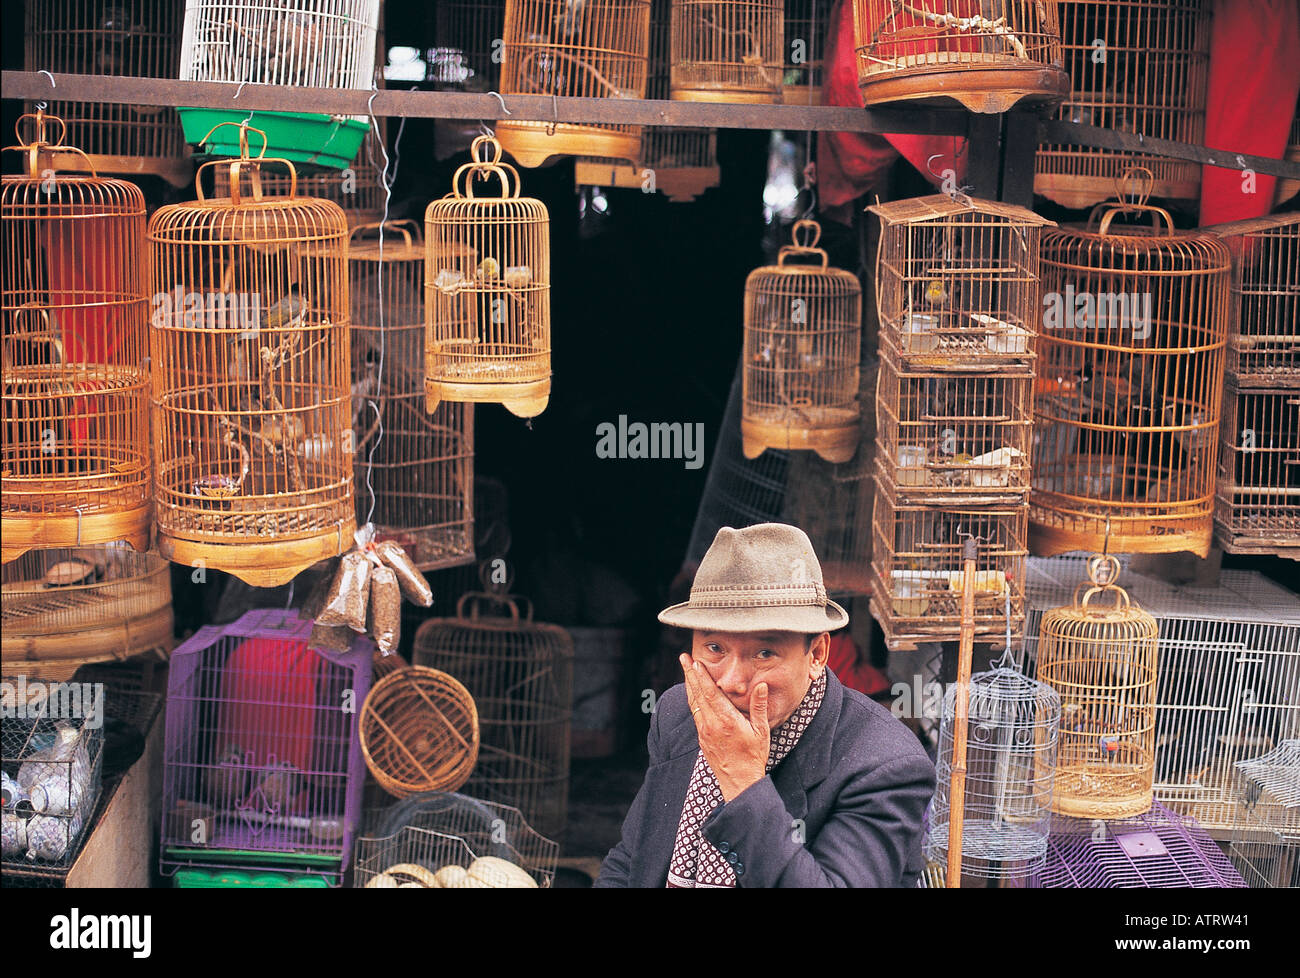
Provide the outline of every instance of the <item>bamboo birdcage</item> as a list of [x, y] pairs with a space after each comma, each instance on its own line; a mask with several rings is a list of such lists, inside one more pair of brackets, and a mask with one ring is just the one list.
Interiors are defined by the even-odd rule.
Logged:
[[[1095, 209], [1088, 231], [1049, 230], [1043, 241], [1044, 329], [1040, 338], [1031, 509], [1031, 548], [1044, 556], [1075, 550], [1157, 553], [1191, 550], [1204, 558], [1210, 547], [1228, 319], [1230, 260], [1227, 248], [1213, 235], [1174, 231], [1172, 219], [1163, 209], [1131, 203]], [[1112, 220], [1122, 212], [1157, 215], [1167, 223], [1164, 232], [1112, 231]], [[1104, 208], [1099, 227], [1092, 223]]]
[[[226, 571], [254, 586], [278, 586], [318, 561], [341, 554], [351, 546], [355, 527], [350, 395], [349, 303], [346, 258], [347, 228], [343, 211], [331, 202], [294, 195], [266, 197], [254, 178], [252, 198], [242, 196], [240, 170], [260, 167], [263, 158], [249, 159], [246, 127], [241, 127], [242, 155], [238, 161], [205, 163], [200, 169], [197, 201], [159, 208], [149, 225], [155, 292], [167, 299], [156, 312], [153, 332], [155, 477], [159, 550], [172, 561]], [[209, 166], [230, 167], [234, 197], [206, 199], [201, 190], [202, 170]]]
[[431, 416], [425, 411], [423, 381], [425, 248], [415, 221], [357, 226], [350, 234], [348, 255], [352, 314], [352, 421], [357, 523], [374, 522], [377, 540], [397, 541], [420, 570], [431, 571], [474, 561], [473, 512], [473, 404], [442, 402]]
[[[1089, 580], [1078, 586], [1073, 604], [1046, 611], [1042, 616], [1038, 640], [1037, 677], [1061, 695], [1062, 714], [1052, 811], [1077, 818], [1119, 819], [1144, 813], [1152, 807], [1155, 769], [1158, 627], [1154, 616], [1138, 607], [1116, 583], [1121, 568], [1117, 558], [1096, 556], [1087, 563]], [[1097, 596], [1114, 595], [1113, 605], [1090, 604]]]
[[1242, 388], [1271, 387], [1300, 388], [1300, 213], [1293, 212], [1222, 224], [1200, 229], [1218, 236], [1232, 252], [1233, 270], [1229, 319], [1230, 327], [1226, 370]]
[[1040, 319], [1040, 243], [1042, 228], [1054, 224], [1024, 208], [960, 196], [956, 198], [941, 194], [874, 205], [868, 209], [880, 218], [882, 226], [876, 269], [876, 294], [882, 349], [891, 349], [906, 366], [1023, 373], [1033, 354]]
[[[440, 0], [435, 5], [433, 46], [426, 51], [425, 80], [441, 91], [484, 93], [500, 90], [501, 66], [506, 0]], [[441, 161], [463, 151], [480, 132], [480, 122], [475, 119], [434, 119], [435, 156]]]
[[[828, 266], [827, 252], [816, 247], [822, 230], [816, 221], [800, 220], [792, 227], [793, 244], [781, 247], [776, 265], [757, 268], [746, 279], [745, 290], [742, 436], [746, 458], [755, 458], [768, 448], [813, 450], [831, 463], [849, 462], [857, 448], [860, 407], [858, 401], [861, 324], [861, 289], [855, 274]], [[791, 260], [812, 258], [817, 264], [796, 264]]]
[[1229, 856], [1248, 886], [1258, 888], [1300, 888], [1300, 740], [1290, 739], [1260, 756], [1238, 762], [1235, 766], [1239, 776], [1237, 808], [1229, 849]]
[[1056, 0], [896, 0], [854, 0], [854, 39], [859, 85], [867, 106], [898, 101], [956, 101], [974, 113], [1004, 113], [1020, 102], [1056, 102], [1070, 93], [1070, 79], [1064, 69]]
[[1291, 389], [1240, 390], [1231, 378], [1225, 386], [1214, 519], [1217, 545], [1229, 553], [1271, 554], [1300, 559], [1300, 381]]
[[561, 838], [566, 824], [573, 694], [574, 643], [566, 629], [534, 621], [531, 603], [515, 596], [472, 593], [460, 597], [455, 617], [426, 620], [415, 636], [413, 663], [446, 671], [465, 685], [478, 708], [480, 735], [478, 762], [464, 789], [476, 797], [518, 808], [530, 826], [549, 838]]
[[[501, 75], [501, 93], [559, 97], [637, 99], [646, 97], [650, 0], [507, 0]], [[517, 121], [506, 118], [495, 127], [502, 146], [523, 166], [534, 167], [557, 155], [608, 157], [636, 161], [641, 153], [641, 128], [621, 124]]]
[[[427, 409], [433, 411], [441, 401], [499, 402], [519, 417], [533, 417], [544, 411], [550, 395], [550, 282], [549, 213], [541, 200], [521, 197], [518, 171], [501, 161], [501, 145], [488, 137], [478, 137], [471, 148], [472, 161], [456, 170], [451, 193], [429, 205], [425, 214], [426, 260], [425, 284]], [[501, 197], [476, 198], [471, 180], [484, 180], [494, 175], [501, 181]]]
[[[108, 0], [61, 0], [54, 2], [28, 2], [25, 29], [25, 67], [29, 71], [151, 78], [177, 78], [184, 0], [153, 2]], [[86, 157], [71, 153], [55, 155], [56, 169], [85, 173], [86, 160], [99, 173], [158, 176], [176, 186], [184, 185], [193, 171], [177, 113], [169, 107], [96, 102], [52, 101], [45, 110], [64, 119], [68, 127], [67, 142], [84, 150]]]
[[783, 95], [784, 47], [785, 32], [783, 0], [672, 0], [671, 23], [671, 96], [672, 100], [737, 103], [781, 103]]
[[785, 0], [784, 11], [785, 43], [785, 71], [783, 89], [783, 103], [795, 105], [821, 105], [822, 100], [824, 48], [830, 25], [831, 0]]
[[[1058, 0], [1061, 40], [1073, 91], [1059, 109], [1060, 120], [1192, 144], [1203, 144], [1210, 55], [1210, 1], [1202, 0]], [[1162, 199], [1195, 200], [1200, 194], [1201, 164], [1130, 151], [1070, 145], [1042, 144], [1037, 153], [1034, 192], [1076, 210], [1107, 200], [1115, 183], [1131, 165], [1142, 165], [1153, 173], [1152, 195]]]
[[[3, 228], [3, 297], [0, 302], [4, 397], [0, 479], [0, 556], [6, 563], [32, 548], [82, 546], [124, 540], [140, 551], [148, 548], [152, 519], [149, 462], [148, 284], [144, 264], [145, 202], [139, 187], [124, 181], [90, 176], [58, 175], [53, 157], [81, 152], [63, 144], [63, 121], [39, 113], [18, 119], [19, 145], [5, 148], [25, 154], [25, 172], [4, 176], [0, 189], [0, 224]], [[35, 121], [36, 131], [31, 143], [21, 138], [25, 120]], [[47, 139], [46, 124], [59, 126], [59, 138]]]

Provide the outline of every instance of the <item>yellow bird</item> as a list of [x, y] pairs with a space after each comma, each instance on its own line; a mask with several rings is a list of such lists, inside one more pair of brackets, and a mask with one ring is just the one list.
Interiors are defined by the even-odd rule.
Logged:
[[948, 300], [948, 294], [943, 282], [937, 279], [931, 280], [926, 284], [924, 295], [926, 301], [935, 306], [940, 306], [946, 304]]

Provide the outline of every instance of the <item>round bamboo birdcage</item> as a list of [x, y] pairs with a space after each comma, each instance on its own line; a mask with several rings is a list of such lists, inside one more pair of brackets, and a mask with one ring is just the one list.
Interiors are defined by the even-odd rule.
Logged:
[[[1049, 230], [1043, 240], [1044, 328], [1040, 336], [1031, 497], [1031, 548], [1040, 556], [1082, 550], [1144, 553], [1191, 551], [1205, 557], [1210, 547], [1229, 309], [1230, 257], [1227, 248], [1211, 234], [1175, 231], [1169, 213], [1140, 202], [1096, 208], [1086, 231]], [[1166, 224], [1153, 230], [1113, 231], [1113, 218], [1124, 212], [1154, 216]]]
[[[173, 0], [161, 3], [124, 3], [118, 0], [57, 0], [45, 3], [27, 3], [24, 37], [26, 70], [143, 78], [177, 78], [184, 4]], [[85, 157], [66, 152], [55, 155], [56, 169], [83, 173], [88, 165], [100, 174], [155, 175], [178, 187], [186, 184], [193, 171], [177, 112], [172, 107], [52, 100], [45, 110], [67, 122], [67, 142], [84, 150]]]
[[672, 100], [737, 103], [778, 103], [782, 102], [785, 41], [783, 0], [672, 0], [671, 31], [671, 96]]
[[1300, 467], [1296, 464], [1300, 457], [1300, 383], [1289, 388], [1251, 390], [1238, 387], [1231, 375], [1225, 385], [1215, 513], [1216, 544], [1228, 553], [1270, 554], [1300, 559]]
[[173, 643], [173, 615], [169, 565], [156, 554], [135, 551], [120, 543], [97, 546], [29, 551], [0, 570], [0, 619], [3, 623], [0, 655], [7, 675], [21, 673], [31, 678], [56, 681], [68, 680], [81, 665], [119, 660], [169, 650]]
[[[1042, 616], [1038, 642], [1037, 679], [1053, 688], [1061, 698], [1060, 736], [1051, 811], [1071, 817], [1113, 819], [1144, 813], [1152, 807], [1155, 766], [1157, 643], [1158, 626], [1154, 617], [1137, 606], [1115, 582], [1121, 569], [1117, 558], [1097, 556], [1088, 562], [1089, 581], [1079, 585], [1072, 605], [1047, 610]], [[1113, 604], [1101, 605], [1093, 599], [1114, 596]]]
[[[546, 95], [557, 97], [644, 99], [647, 85], [650, 0], [506, 0], [501, 86], [503, 94]], [[612, 124], [517, 121], [506, 118], [497, 123], [496, 132], [502, 146], [521, 166], [534, 167], [557, 155], [609, 157], [635, 161], [640, 157], [641, 127]]]
[[456, 791], [470, 776], [478, 759], [480, 740], [478, 713], [474, 700], [458, 679], [437, 670], [418, 665], [395, 671], [376, 682], [364, 701], [359, 726], [360, 744], [368, 769], [385, 791], [398, 798], [425, 791]]
[[[224, 570], [257, 587], [279, 586], [317, 561], [339, 555], [351, 547], [355, 526], [350, 397], [349, 301], [346, 262], [347, 226], [342, 210], [329, 201], [297, 197], [292, 181], [288, 197], [265, 196], [255, 178], [251, 198], [239, 191], [242, 169], [257, 169], [264, 161], [248, 157], [247, 127], [241, 127], [241, 159], [203, 164], [197, 179], [198, 200], [159, 208], [149, 224], [154, 290], [163, 300], [155, 311], [152, 335], [156, 503], [159, 552], [175, 562]], [[206, 199], [201, 191], [202, 170], [210, 166], [230, 167], [234, 197]]]
[[[3, 426], [0, 430], [0, 555], [5, 563], [34, 548], [81, 546], [125, 540], [138, 550], [148, 549], [152, 519], [149, 454], [148, 289], [144, 260], [145, 202], [141, 191], [131, 183], [92, 175], [70, 176], [57, 173], [53, 157], [80, 153], [63, 142], [63, 121], [39, 113], [18, 119], [19, 145], [5, 148], [24, 154], [24, 172], [4, 176], [0, 191], [0, 216], [4, 245], [0, 340], [4, 391]], [[36, 128], [30, 143], [21, 136], [29, 120]]]
[[[501, 160], [501, 145], [488, 137], [478, 137], [471, 148], [472, 161], [456, 170], [451, 193], [427, 206], [425, 221], [426, 408], [432, 412], [441, 401], [498, 402], [519, 417], [533, 417], [544, 411], [550, 395], [550, 274], [549, 213], [541, 201], [520, 196], [519, 173]], [[476, 198], [472, 181], [498, 177], [502, 195]]]
[[480, 742], [478, 762], [465, 788], [476, 797], [518, 808], [531, 826], [548, 837], [560, 838], [566, 823], [570, 749], [570, 725], [573, 702], [574, 643], [568, 632], [559, 626], [534, 622], [531, 603], [515, 596], [472, 593], [460, 597], [455, 617], [426, 620], [415, 636], [413, 662], [455, 675], [471, 694], [479, 712]]
[[[1192, 144], [1203, 144], [1209, 71], [1211, 2], [1202, 0], [1058, 0], [1062, 48], [1072, 88], [1057, 114], [1060, 120]], [[1201, 166], [1197, 163], [1115, 149], [1046, 143], [1038, 147], [1034, 192], [1064, 206], [1081, 210], [1108, 199], [1116, 180], [1133, 164], [1148, 168], [1154, 176], [1152, 195], [1161, 199], [1194, 200], [1200, 196]]]
[[[816, 247], [822, 231], [816, 221], [800, 220], [792, 228], [793, 245], [781, 247], [776, 265], [757, 268], [746, 278], [745, 291], [742, 437], [745, 457], [755, 458], [768, 448], [812, 450], [831, 463], [845, 463], [856, 453], [860, 410], [858, 400], [861, 323], [861, 289], [855, 274], [828, 266], [828, 253]], [[815, 264], [795, 264], [794, 260], [814, 259]]]
[[786, 0], [784, 11], [785, 41], [785, 72], [783, 82], [783, 103], [795, 105], [822, 105], [823, 67], [823, 50], [830, 26], [831, 0]]
[[1070, 80], [1063, 61], [1056, 0], [1004, 0], [992, 5], [974, 0], [854, 0], [854, 40], [859, 84], [866, 106], [903, 101], [947, 102], [953, 99], [974, 113], [1004, 113], [1020, 102], [1056, 102], [1070, 94]]
[[397, 541], [420, 570], [430, 571], [474, 561], [473, 511], [473, 404], [442, 402], [431, 416], [425, 411], [422, 362], [424, 349], [424, 245], [416, 221], [399, 221], [355, 227], [350, 236], [348, 256], [352, 315], [352, 419], [357, 523], [374, 522], [377, 540]]

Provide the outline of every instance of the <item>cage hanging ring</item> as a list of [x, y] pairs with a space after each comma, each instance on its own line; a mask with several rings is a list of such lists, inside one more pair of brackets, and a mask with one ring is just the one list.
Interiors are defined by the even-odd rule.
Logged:
[[[805, 248], [815, 248], [820, 240], [821, 230], [820, 225], [817, 221], [809, 219], [800, 219], [792, 226], [792, 239], [797, 246]], [[801, 234], [806, 239], [801, 241]]]

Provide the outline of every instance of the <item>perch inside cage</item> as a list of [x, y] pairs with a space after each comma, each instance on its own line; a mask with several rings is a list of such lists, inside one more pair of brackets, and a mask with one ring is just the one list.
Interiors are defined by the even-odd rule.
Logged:
[[891, 349], [906, 365], [968, 370], [1003, 370], [1022, 373], [1034, 352], [1042, 308], [1040, 298], [1040, 241], [1043, 227], [1054, 224], [1024, 208], [970, 198], [935, 195], [880, 204], [867, 208], [880, 218], [882, 227], [876, 267], [876, 296], [882, 349]]
[[1224, 390], [1217, 496], [1215, 503], [1216, 542], [1229, 553], [1269, 553], [1281, 556], [1300, 557], [1300, 388], [1252, 390], [1239, 389], [1230, 376]]
[[[1144, 0], [1058, 0], [1062, 48], [1072, 88], [1058, 112], [1059, 120], [1195, 144], [1203, 144], [1210, 55], [1210, 0], [1167, 3]], [[1200, 196], [1201, 168], [1197, 163], [1114, 149], [1045, 143], [1038, 150], [1033, 191], [1063, 206], [1077, 209], [1103, 202], [1126, 169], [1137, 163], [1153, 171], [1153, 195], [1161, 199], [1194, 200]]]
[[[430, 412], [442, 401], [499, 402], [519, 417], [533, 417], [544, 411], [550, 395], [550, 290], [549, 213], [539, 200], [521, 197], [518, 171], [501, 161], [501, 145], [490, 138], [478, 137], [471, 150], [473, 161], [460, 167], [454, 176], [452, 193], [428, 206], [425, 217], [426, 404]], [[502, 182], [500, 197], [475, 197], [473, 182], [494, 176]]]
[[1062, 712], [1052, 811], [1077, 818], [1122, 818], [1146, 812], [1152, 805], [1155, 767], [1155, 722], [1158, 626], [1155, 618], [1132, 602], [1126, 591], [1115, 584], [1121, 566], [1115, 558], [1097, 556], [1088, 562], [1089, 581], [1078, 586], [1073, 604], [1044, 612], [1040, 623], [1037, 676], [1060, 695]]
[[573, 694], [574, 647], [569, 633], [558, 626], [534, 622], [531, 603], [510, 595], [468, 594], [459, 599], [456, 617], [427, 620], [416, 635], [412, 662], [454, 674], [472, 695], [479, 713], [480, 741], [478, 761], [465, 789], [477, 797], [518, 808], [531, 826], [550, 838], [563, 836], [567, 812], [570, 728]]
[[783, 0], [672, 0], [670, 52], [672, 100], [741, 103], [781, 103], [783, 95], [784, 47], [785, 32]]
[[[650, 0], [507, 0], [502, 51], [501, 86], [504, 95], [516, 94], [582, 98], [639, 99], [646, 95], [649, 34]], [[506, 118], [495, 127], [502, 146], [523, 166], [534, 167], [557, 155], [596, 156], [635, 161], [641, 156], [641, 128], [621, 124], [517, 121]]]
[[[149, 224], [154, 292], [168, 299], [155, 312], [152, 334], [156, 503], [159, 551], [172, 561], [226, 571], [255, 586], [279, 586], [316, 562], [349, 550], [355, 528], [350, 390], [349, 305], [346, 259], [347, 226], [342, 210], [328, 201], [295, 196], [292, 179], [289, 196], [265, 196], [255, 175], [263, 160], [248, 158], [246, 127], [240, 161], [204, 163], [199, 172], [210, 166], [230, 167], [233, 196], [185, 203], [160, 207]], [[254, 171], [252, 196], [245, 197], [239, 189], [245, 167]]]
[[[2, 559], [5, 563], [33, 548], [81, 546], [125, 540], [140, 551], [148, 547], [152, 514], [148, 457], [149, 397], [148, 349], [149, 295], [144, 259], [145, 202], [141, 191], [131, 182], [95, 177], [57, 174], [53, 156], [81, 152], [63, 144], [63, 121], [39, 113], [18, 119], [19, 145], [5, 148], [25, 156], [24, 172], [4, 176], [0, 188], [0, 215], [4, 244], [0, 337], [4, 391], [0, 461]], [[30, 143], [21, 135], [28, 120], [36, 127]]]
[[[1040, 336], [1031, 499], [1031, 547], [1044, 555], [1080, 550], [1153, 553], [1191, 551], [1205, 557], [1210, 545], [1228, 320], [1230, 261], [1227, 248], [1213, 235], [1175, 231], [1168, 212], [1138, 202], [1105, 207], [1099, 223], [1084, 231], [1049, 229], [1043, 240], [1044, 330]], [[1124, 212], [1153, 215], [1165, 223], [1165, 228], [1119, 230], [1112, 220]]]
[[[827, 252], [816, 247], [821, 227], [814, 221], [806, 220], [795, 223], [792, 234], [795, 244], [782, 247], [776, 265], [757, 268], [747, 278], [745, 288], [743, 396], [742, 433], [745, 457], [755, 458], [768, 448], [813, 450], [831, 463], [848, 462], [856, 452], [860, 409], [858, 399], [861, 328], [861, 290], [855, 274], [828, 266]], [[795, 263], [812, 258], [813, 264]]]
[[[62, 0], [46, 3], [28, 3], [25, 31], [25, 67], [30, 71], [149, 78], [176, 78], [180, 53], [183, 4], [176, 2], [122, 4], [113, 0]], [[84, 171], [88, 164], [98, 173], [157, 176], [179, 187], [193, 174], [178, 115], [169, 107], [96, 102], [51, 101], [46, 110], [64, 119], [68, 127], [67, 142], [84, 150], [85, 158], [75, 153], [56, 153], [54, 164], [59, 170]]]
[[310, 647], [311, 622], [292, 611], [262, 610], [249, 612], [231, 625], [204, 627], [175, 650], [170, 663], [163, 770], [161, 868], [169, 877], [183, 867], [312, 872], [338, 883], [347, 868], [359, 822], [365, 767], [358, 743], [359, 713], [369, 688], [374, 647], [368, 639], [355, 635], [343, 653]]
[[1275, 749], [1258, 757], [1237, 762], [1236, 767], [1239, 774], [1237, 809], [1228, 854], [1248, 886], [1257, 888], [1300, 887], [1300, 739], [1281, 742]]
[[823, 51], [830, 27], [831, 0], [786, 0], [784, 8], [785, 58], [783, 85], [783, 103], [795, 105], [820, 105], [822, 101], [824, 60]]
[[348, 255], [352, 312], [352, 371], [351, 422], [358, 526], [374, 522], [377, 540], [392, 540], [400, 544], [420, 570], [429, 571], [470, 562], [474, 559], [473, 520], [473, 405], [445, 401], [431, 414], [425, 411], [423, 369], [425, 248], [415, 221], [357, 226], [351, 233]]
[[866, 105], [903, 101], [956, 101], [974, 113], [1004, 113], [1020, 102], [1056, 102], [1070, 94], [1070, 79], [1064, 69], [1056, 0], [998, 0], [992, 3], [969, 0], [854, 0], [854, 40], [859, 85]]
[[[373, 78], [380, 0], [187, 0], [180, 59], [180, 80], [338, 89], [371, 89]], [[342, 169], [351, 165], [370, 126], [366, 118], [312, 113], [217, 108], [179, 107], [187, 142], [208, 144], [203, 152], [213, 156], [239, 156], [241, 146], [231, 138], [208, 141], [213, 129], [224, 122], [247, 122], [267, 134], [268, 147], [274, 157]]]

